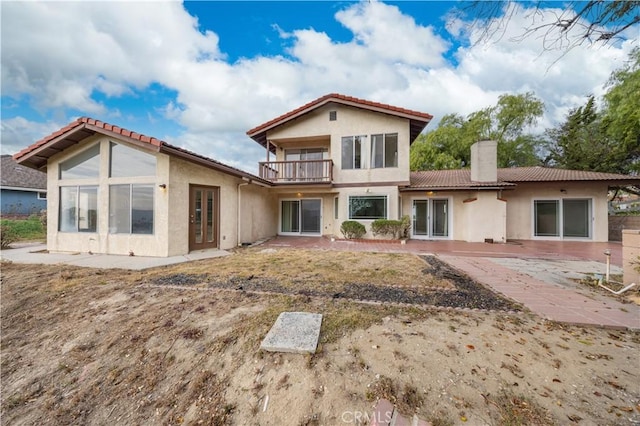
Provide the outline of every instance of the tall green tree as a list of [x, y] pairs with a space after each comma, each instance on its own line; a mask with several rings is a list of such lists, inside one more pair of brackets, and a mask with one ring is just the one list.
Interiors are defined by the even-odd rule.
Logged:
[[548, 143], [549, 154], [545, 162], [550, 165], [556, 167], [577, 170], [586, 170], [606, 172], [616, 171], [619, 154], [613, 142], [604, 134], [601, 116], [596, 109], [594, 97], [590, 96], [585, 105], [571, 110], [567, 116], [565, 122], [552, 129], [547, 129], [546, 134], [550, 143]]
[[480, 140], [490, 139], [498, 141], [498, 163], [500, 167], [526, 166], [540, 164], [536, 149], [538, 138], [524, 132], [529, 127], [535, 124], [542, 115], [544, 110], [543, 102], [530, 93], [515, 95], [502, 95], [495, 106], [488, 107], [472, 113], [466, 117], [455, 114], [446, 115], [440, 122], [438, 128], [426, 134], [421, 135], [412, 146], [410, 160], [411, 170], [429, 170], [463, 168], [470, 166], [470, 146]]
[[607, 136], [618, 142], [619, 148], [624, 154], [623, 159], [624, 167], [621, 171], [631, 171], [640, 172], [640, 47], [636, 47], [631, 53], [627, 64], [618, 70], [614, 71], [609, 81], [609, 89], [604, 96], [605, 100], [602, 119], [604, 130]]
[[631, 54], [627, 64], [612, 74], [602, 108], [598, 111], [594, 97], [589, 97], [585, 105], [570, 111], [565, 122], [546, 132], [547, 140], [546, 144], [549, 154], [545, 162], [551, 166], [571, 169], [623, 173], [640, 172], [640, 49], [636, 48]]

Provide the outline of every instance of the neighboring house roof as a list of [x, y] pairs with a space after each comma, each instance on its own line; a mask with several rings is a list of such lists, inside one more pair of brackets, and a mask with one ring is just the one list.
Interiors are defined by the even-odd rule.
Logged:
[[425, 113], [380, 103], [334, 93], [321, 97], [258, 126], [248, 131], [247, 135], [266, 148], [266, 132], [289, 121], [299, 117], [329, 103], [336, 103], [405, 118], [410, 119], [410, 142], [412, 143], [415, 139], [423, 130], [433, 117], [432, 115]]
[[46, 173], [26, 167], [22, 166], [15, 161], [11, 155], [2, 155], [0, 159], [0, 187], [8, 189], [18, 189], [22, 188], [32, 190], [37, 190], [43, 192], [47, 190], [47, 177]]
[[471, 180], [470, 169], [442, 170], [411, 172], [410, 177], [410, 186], [405, 189], [412, 190], [422, 189], [441, 190], [504, 188], [506, 189], [515, 187], [517, 183], [538, 182], [606, 182], [617, 185], [640, 185], [640, 176], [634, 176], [610, 173], [606, 173], [538, 167], [521, 167], [519, 168], [503, 168], [497, 170], [497, 182], [476, 182]]
[[59, 130], [45, 137], [17, 153], [12, 157], [19, 163], [25, 166], [42, 170], [46, 169], [48, 159], [55, 154], [68, 148], [97, 133], [122, 139], [146, 149], [178, 157], [237, 177], [246, 178], [268, 184], [269, 182], [256, 176], [210, 158], [170, 144], [159, 139], [141, 134], [107, 123], [87, 117], [82, 117]]

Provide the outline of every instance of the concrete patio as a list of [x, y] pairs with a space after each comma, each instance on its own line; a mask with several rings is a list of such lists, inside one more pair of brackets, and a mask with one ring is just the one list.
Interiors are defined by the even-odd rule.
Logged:
[[82, 253], [48, 253], [45, 244], [39, 243], [15, 244], [14, 248], [0, 251], [0, 260], [18, 263], [33, 264], [59, 264], [95, 268], [141, 270], [156, 267], [177, 264], [197, 260], [207, 259], [229, 255], [227, 251], [218, 249], [195, 251], [186, 255], [165, 257], [128, 256]]

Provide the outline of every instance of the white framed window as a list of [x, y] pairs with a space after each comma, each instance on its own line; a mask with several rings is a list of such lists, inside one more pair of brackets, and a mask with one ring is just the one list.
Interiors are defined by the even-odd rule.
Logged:
[[47, 193], [45, 192], [37, 192], [37, 199], [40, 200], [46, 200], [47, 198]]
[[339, 216], [339, 197], [335, 196], [337, 197], [334, 197], [334, 219], [337, 220], [338, 220]]
[[397, 132], [392, 134], [376, 134], [371, 136], [371, 168], [383, 168], [398, 167], [398, 136]]
[[363, 159], [363, 153], [366, 136], [361, 135], [359, 136], [354, 136], [342, 137], [342, 169], [359, 169], [364, 168]]
[[378, 219], [387, 219], [387, 196], [349, 196], [349, 219], [353, 219], [355, 220], [360, 219], [365, 220], [369, 219], [373, 220]]
[[130, 234], [153, 234], [154, 230], [154, 185], [148, 184], [121, 184], [119, 185], [110, 185], [109, 190], [109, 232], [113, 234], [119, 233]]
[[97, 232], [98, 214], [97, 200], [98, 194], [98, 186], [62, 186], [60, 190], [59, 225], [59, 231], [64, 232]]

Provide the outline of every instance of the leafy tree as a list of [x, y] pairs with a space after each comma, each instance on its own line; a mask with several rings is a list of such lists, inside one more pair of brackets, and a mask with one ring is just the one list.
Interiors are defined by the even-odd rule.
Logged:
[[606, 135], [619, 143], [620, 149], [624, 154], [624, 166], [623, 171], [640, 171], [640, 47], [636, 47], [631, 53], [629, 62], [619, 70], [614, 71], [609, 81], [609, 89], [604, 98], [605, 102], [602, 120]]
[[616, 39], [621, 39], [624, 31], [640, 22], [640, 1], [606, 1], [600, 0], [586, 1], [570, 1], [553, 4], [553, 8], [561, 8], [561, 13], [546, 14], [546, 19], [540, 19], [545, 15], [543, 9], [550, 4], [539, 0], [528, 4], [534, 7], [524, 8], [521, 3], [512, 0], [490, 1], [478, 0], [460, 10], [462, 15], [467, 14], [474, 16], [473, 27], [481, 31], [480, 41], [487, 41], [502, 37], [506, 32], [512, 18], [519, 13], [526, 13], [531, 22], [514, 41], [520, 41], [528, 37], [537, 37], [541, 39], [545, 50], [568, 50], [580, 45], [607, 44]]
[[597, 113], [594, 97], [590, 96], [585, 105], [571, 110], [567, 116], [566, 121], [555, 128], [547, 130], [546, 134], [549, 139], [548, 147], [549, 154], [545, 162], [551, 166], [576, 170], [586, 170], [608, 172], [621, 170], [616, 170], [619, 154], [603, 131], [601, 116]]
[[604, 98], [604, 104], [601, 111], [597, 110], [594, 96], [589, 97], [585, 105], [570, 111], [565, 122], [546, 132], [547, 140], [546, 144], [549, 154], [545, 162], [552, 166], [571, 169], [624, 173], [640, 171], [640, 49], [636, 48], [631, 54], [629, 63], [613, 73], [609, 83], [609, 89]]
[[411, 150], [410, 165], [412, 170], [431, 170], [470, 167], [470, 146], [480, 140], [489, 139], [498, 141], [498, 166], [503, 167], [523, 166], [539, 164], [536, 148], [538, 142], [537, 138], [524, 133], [526, 128], [535, 124], [542, 115], [544, 107], [542, 102], [531, 93], [514, 95], [502, 95], [496, 105], [472, 113], [465, 118], [457, 114], [446, 115], [440, 122], [438, 128], [426, 134], [420, 136], [412, 146]]

